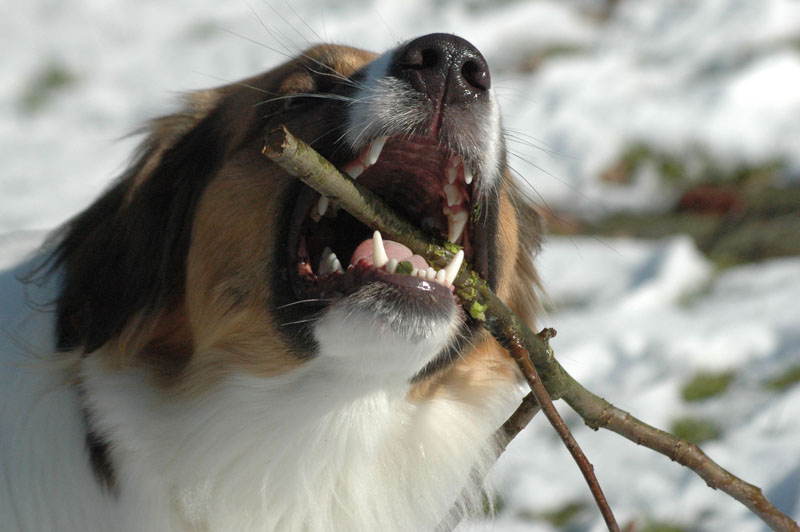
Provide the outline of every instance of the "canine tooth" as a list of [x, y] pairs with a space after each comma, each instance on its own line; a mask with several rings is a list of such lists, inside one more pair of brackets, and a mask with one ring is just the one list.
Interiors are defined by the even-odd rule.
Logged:
[[471, 169], [468, 165], [464, 165], [463, 167], [464, 171], [464, 178], [467, 185], [469, 185], [473, 180], [473, 173]]
[[445, 286], [451, 285], [454, 281], [463, 262], [464, 256], [464, 250], [459, 250], [450, 262], [444, 269], [446, 275], [445, 279], [446, 283]]
[[468, 213], [466, 210], [462, 210], [456, 213], [446, 212], [448, 219], [448, 240], [456, 244], [463, 234], [468, 218]]
[[436, 272], [435, 279], [436, 282], [442, 285], [447, 286], [445, 283], [446, 277], [447, 275], [445, 269], [441, 269]]
[[379, 269], [386, 265], [389, 260], [385, 250], [381, 234], [376, 230], [373, 235], [373, 261], [374, 267]]
[[393, 258], [388, 260], [386, 264], [385, 271], [392, 274], [396, 272], [397, 266], [399, 262], [397, 259]]
[[380, 155], [383, 148], [388, 137], [383, 136], [374, 140], [371, 144], [368, 151], [366, 165], [370, 166], [376, 163]]
[[444, 185], [444, 190], [446, 197], [447, 205], [452, 206], [461, 203], [461, 196], [460, 192], [457, 187], [451, 184]]
[[321, 218], [323, 216], [326, 214], [330, 202], [328, 197], [324, 195], [321, 195], [317, 203], [317, 212]]

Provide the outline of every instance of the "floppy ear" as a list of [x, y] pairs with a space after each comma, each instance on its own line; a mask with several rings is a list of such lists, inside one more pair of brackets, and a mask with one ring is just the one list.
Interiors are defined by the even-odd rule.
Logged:
[[48, 264], [51, 272], [62, 268], [62, 290], [57, 300], [57, 345], [60, 350], [82, 349], [84, 353], [91, 353], [121, 333], [132, 320], [168, 310], [178, 303], [184, 292], [186, 261], [193, 217], [200, 195], [223, 162], [234, 137], [225, 126], [226, 108], [211, 91], [193, 95], [187, 111], [155, 121], [132, 166], [122, 175], [117, 183], [86, 210], [68, 223], [56, 237], [56, 246]]

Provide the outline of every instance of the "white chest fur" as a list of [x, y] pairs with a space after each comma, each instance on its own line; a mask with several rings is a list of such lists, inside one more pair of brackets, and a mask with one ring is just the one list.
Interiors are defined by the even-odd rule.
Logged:
[[[151, 530], [229, 530], [244, 531], [417, 530], [432, 529], [456, 499], [473, 465], [487, 460], [491, 450], [486, 442], [498, 423], [485, 412], [507, 411], [511, 405], [468, 405], [460, 398], [443, 396], [423, 403], [410, 403], [401, 387], [376, 387], [368, 391], [329, 367], [323, 357], [290, 376], [268, 381], [252, 377], [232, 376], [204, 400], [164, 404], [157, 394], [142, 396], [138, 374], [93, 379], [91, 363], [86, 368], [97, 424], [118, 443], [112, 452], [121, 488], [120, 501], [129, 518], [140, 524], [144, 516], [152, 517]], [[514, 393], [494, 398], [499, 403], [512, 403]]]

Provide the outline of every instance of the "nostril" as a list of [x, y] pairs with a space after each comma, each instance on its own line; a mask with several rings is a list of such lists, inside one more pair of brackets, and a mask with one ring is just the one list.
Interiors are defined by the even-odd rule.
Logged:
[[421, 48], [410, 48], [402, 60], [402, 67], [407, 69], [418, 70], [430, 69], [436, 67], [440, 61], [439, 54], [435, 49], [429, 48], [419, 49]]
[[488, 67], [484, 58], [472, 44], [457, 36], [446, 34], [429, 34], [410, 41], [398, 50], [388, 72], [389, 75], [408, 82], [412, 88], [432, 100], [447, 103], [469, 103], [478, 98], [486, 96], [490, 88], [491, 81]]
[[464, 78], [471, 86], [481, 90], [488, 90], [491, 85], [491, 79], [488, 70], [476, 61], [474, 60], [467, 60], [462, 66], [461, 73]]
[[439, 53], [435, 50], [430, 48], [422, 50], [422, 68], [432, 68], [438, 65], [440, 61], [439, 58]]

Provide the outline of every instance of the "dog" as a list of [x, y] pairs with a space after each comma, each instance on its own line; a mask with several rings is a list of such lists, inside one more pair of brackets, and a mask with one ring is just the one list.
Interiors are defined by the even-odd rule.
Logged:
[[499, 110], [486, 60], [472, 44], [452, 34], [431, 34], [405, 42], [381, 55], [341, 45], [318, 45], [253, 78], [187, 96], [183, 110], [153, 121], [130, 167], [94, 203], [51, 236], [37, 257], [2, 276], [3, 310], [0, 371], [1, 425], [0, 521], [4, 532], [325, 531], [421, 531], [454, 525], [452, 508], [481, 512], [483, 495], [473, 472], [486, 470], [497, 456], [493, 435], [523, 396], [520, 375], [507, 353], [460, 306], [451, 284], [459, 263], [437, 272], [403, 245], [386, 239], [261, 155], [265, 134], [282, 124], [436, 240], [462, 245], [466, 259], [522, 319], [532, 325], [536, 316], [538, 286], [533, 261], [542, 234], [538, 215], [509, 171]]

